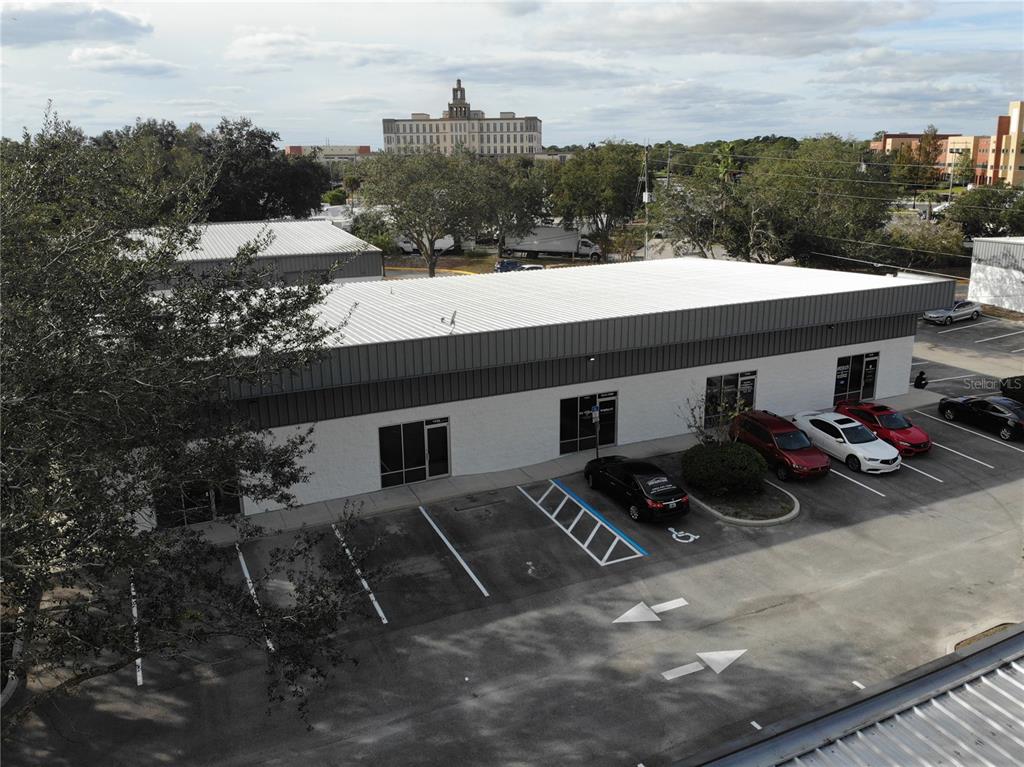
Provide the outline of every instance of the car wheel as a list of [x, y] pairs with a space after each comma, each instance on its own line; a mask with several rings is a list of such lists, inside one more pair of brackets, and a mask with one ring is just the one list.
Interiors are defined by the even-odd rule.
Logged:
[[641, 513], [639, 508], [634, 504], [629, 507], [628, 513], [631, 519], [638, 522], [641, 518]]
[[1007, 441], [1011, 440], [1013, 436], [1013, 430], [1008, 426], [1003, 426], [999, 432], [999, 436], [1002, 440]]
[[776, 467], [775, 473], [779, 480], [784, 481], [789, 481], [790, 473], [786, 465], [782, 463], [778, 463]]
[[948, 326], [948, 325], [952, 324], [953, 320], [952, 316], [948, 316], [943, 319], [943, 324]]
[[596, 484], [595, 478], [592, 473], [586, 473], [585, 478], [587, 483], [590, 488], [594, 488]]
[[851, 455], [846, 458], [845, 462], [848, 468], [853, 471], [858, 473], [861, 469], [861, 465], [859, 460], [855, 455]]
[[952, 421], [956, 420], [956, 414], [951, 408], [947, 408], [942, 411], [943, 418], [948, 421]]
[[974, 320], [978, 319], [978, 318], [980, 314], [976, 309], [971, 315], [971, 319]]

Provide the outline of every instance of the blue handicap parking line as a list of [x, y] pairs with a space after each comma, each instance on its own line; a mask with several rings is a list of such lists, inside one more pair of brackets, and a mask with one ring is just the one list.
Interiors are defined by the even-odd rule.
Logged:
[[628, 543], [639, 553], [644, 556], [649, 556], [649, 553], [635, 541], [619, 529], [599, 512], [562, 483], [560, 480], [555, 479], [551, 481], [577, 503], [605, 525], [617, 535]]

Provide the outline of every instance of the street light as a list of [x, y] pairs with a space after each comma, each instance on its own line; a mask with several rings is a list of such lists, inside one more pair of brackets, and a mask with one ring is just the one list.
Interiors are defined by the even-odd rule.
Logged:
[[[949, 176], [949, 183], [950, 181], [948, 197], [947, 201], [951, 203], [952, 199], [952, 192], [954, 180], [954, 172], [956, 164], [956, 160], [950, 165]], [[962, 148], [950, 148], [947, 153], [951, 155], [961, 155], [966, 151]]]

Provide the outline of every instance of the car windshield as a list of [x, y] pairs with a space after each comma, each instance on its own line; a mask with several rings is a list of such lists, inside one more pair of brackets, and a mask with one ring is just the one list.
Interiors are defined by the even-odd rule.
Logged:
[[799, 431], [793, 431], [780, 434], [776, 434], [774, 437], [776, 443], [779, 448], [785, 451], [793, 451], [811, 447], [811, 443], [803, 432]]
[[881, 425], [886, 428], [897, 430], [910, 428], [913, 425], [900, 413], [879, 414], [878, 419]]
[[860, 444], [870, 442], [876, 439], [872, 432], [863, 426], [859, 425], [843, 428], [842, 431], [847, 441], [851, 444]]
[[1002, 399], [997, 404], [1001, 407], [1011, 412], [1017, 419], [1024, 420], [1024, 407], [1010, 400]]
[[678, 489], [665, 475], [637, 475], [636, 478], [646, 492], [652, 495], [665, 495], [677, 493]]

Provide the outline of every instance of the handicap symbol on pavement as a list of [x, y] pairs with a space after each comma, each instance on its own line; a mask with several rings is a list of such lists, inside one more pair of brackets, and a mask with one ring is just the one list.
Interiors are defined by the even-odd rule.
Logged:
[[677, 542], [686, 544], [691, 543], [699, 539], [699, 535], [683, 531], [677, 531], [673, 528], [669, 527], [668, 530], [672, 535], [673, 539]]

